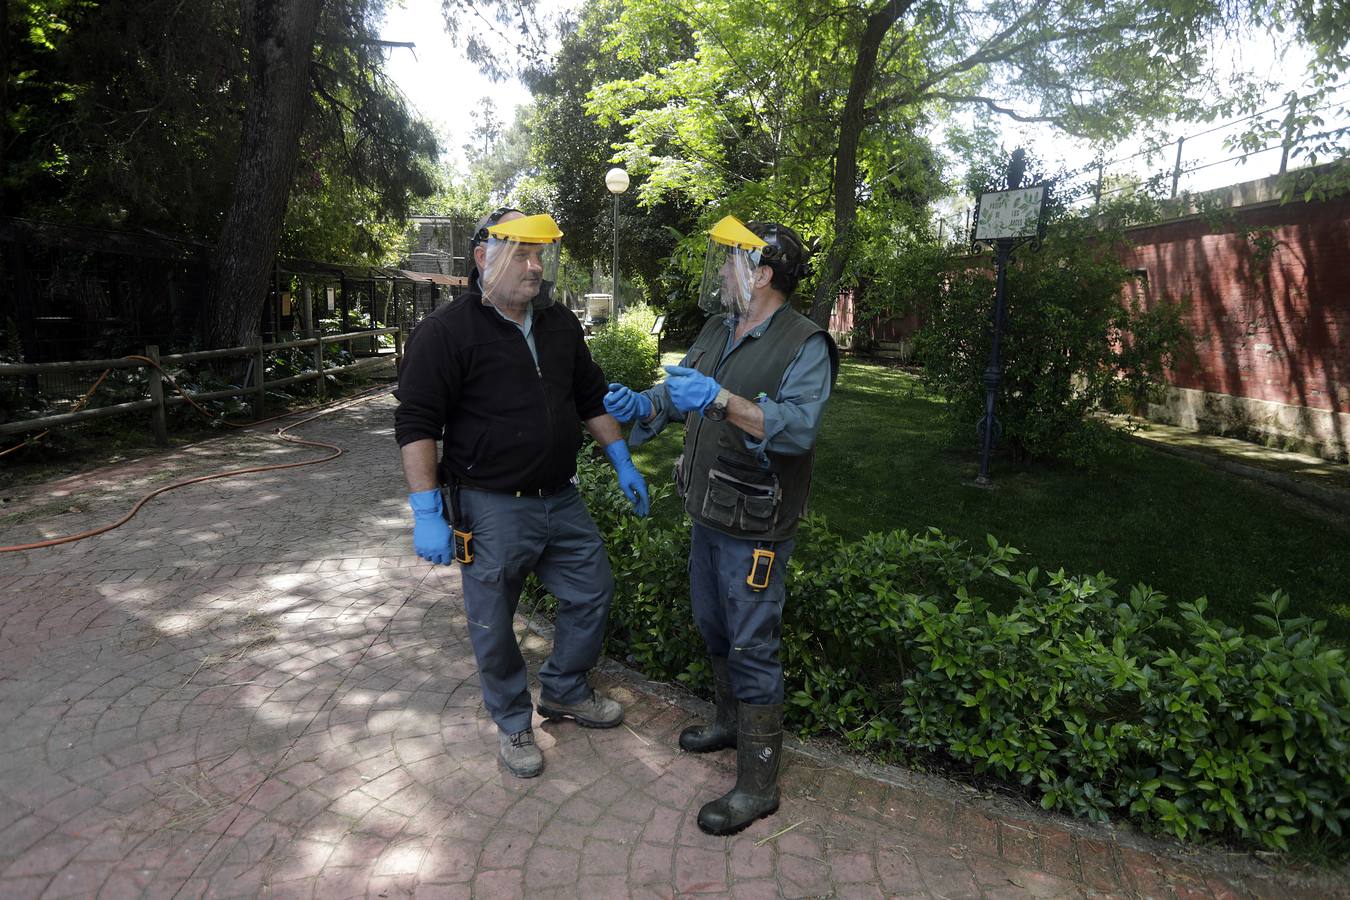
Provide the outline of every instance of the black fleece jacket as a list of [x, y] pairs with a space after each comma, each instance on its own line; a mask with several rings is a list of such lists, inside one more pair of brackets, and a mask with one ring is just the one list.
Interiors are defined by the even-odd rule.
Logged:
[[415, 329], [408, 342], [399, 375], [394, 429], [399, 447], [421, 439], [444, 440], [439, 474], [443, 482], [452, 476], [464, 484], [499, 491], [549, 489], [561, 486], [575, 474], [577, 454], [582, 444], [582, 421], [604, 414], [605, 378], [586, 347], [581, 326], [574, 313], [557, 303], [534, 311], [533, 336], [539, 359], [538, 368], [519, 329], [483, 302], [472, 279], [470, 290], [432, 313]]

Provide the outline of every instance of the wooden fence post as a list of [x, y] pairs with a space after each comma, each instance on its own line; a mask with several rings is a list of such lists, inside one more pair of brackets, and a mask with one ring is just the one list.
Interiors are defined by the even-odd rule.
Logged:
[[396, 362], [396, 374], [401, 367], [401, 363], [403, 354], [403, 347], [402, 328], [397, 328], [394, 333], [395, 352]]
[[255, 420], [264, 418], [265, 402], [265, 352], [261, 343], [256, 349], [256, 356], [254, 362], [253, 391], [254, 395], [253, 408]]
[[318, 374], [317, 380], [318, 390], [318, 398], [321, 403], [326, 399], [326, 383], [324, 373], [324, 357], [323, 338], [321, 332], [315, 336], [318, 342], [314, 349], [314, 361], [315, 369]]
[[303, 337], [310, 338], [314, 336], [313, 293], [311, 281], [307, 279], [303, 282], [302, 297], [302, 321]]
[[149, 383], [150, 397], [155, 405], [151, 410], [152, 427], [155, 443], [160, 446], [166, 446], [168, 442], [167, 432], [166, 409], [164, 399], [163, 378], [157, 364], [160, 362], [159, 349], [157, 345], [147, 345], [145, 353], [146, 357], [154, 361], [157, 365], [149, 367]]

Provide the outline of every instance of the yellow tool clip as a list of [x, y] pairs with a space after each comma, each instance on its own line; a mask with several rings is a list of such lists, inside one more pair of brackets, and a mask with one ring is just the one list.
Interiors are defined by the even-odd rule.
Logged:
[[747, 584], [753, 589], [757, 591], [767, 588], [773, 564], [776, 558], [775, 551], [759, 548], [755, 548], [753, 554], [751, 568], [746, 580]]
[[454, 545], [454, 556], [457, 561], [466, 565], [472, 563], [474, 558], [472, 546], [472, 533], [453, 529]]

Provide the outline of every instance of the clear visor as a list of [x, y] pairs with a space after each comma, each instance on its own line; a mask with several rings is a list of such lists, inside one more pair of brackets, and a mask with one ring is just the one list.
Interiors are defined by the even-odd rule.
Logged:
[[534, 243], [494, 237], [483, 243], [484, 259], [480, 271], [480, 284], [484, 301], [500, 307], [520, 309], [531, 303], [540, 309], [552, 304], [551, 289], [556, 281], [560, 254], [560, 240], [549, 243]]
[[698, 306], [710, 313], [724, 312], [736, 316], [744, 316], [748, 309], [755, 272], [758, 267], [761, 251], [741, 249], [725, 245], [710, 239], [705, 259]]

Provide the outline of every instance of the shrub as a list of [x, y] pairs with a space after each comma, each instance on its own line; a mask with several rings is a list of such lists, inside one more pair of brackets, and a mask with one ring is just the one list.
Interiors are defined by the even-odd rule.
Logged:
[[[1178, 604], [1179, 622], [1167, 617], [1165, 595], [1139, 584], [1123, 600], [1106, 574], [1074, 576], [1018, 567], [1019, 551], [990, 537], [980, 550], [933, 530], [920, 534], [897, 531], [845, 542], [815, 516], [804, 522], [790, 567], [783, 645], [789, 724], [802, 734], [832, 732], [862, 750], [893, 758], [908, 749], [934, 752], [1024, 788], [1045, 807], [1095, 819], [1124, 815], [1148, 829], [1186, 838], [1217, 837], [1283, 850], [1294, 837], [1325, 842], [1331, 853], [1345, 855], [1344, 826], [1350, 815], [1350, 683], [1343, 652], [1321, 645], [1322, 622], [1285, 617], [1289, 599], [1278, 592], [1260, 600], [1263, 634], [1251, 634], [1206, 617], [1206, 600]], [[610, 627], [610, 652], [631, 660], [651, 677], [708, 687], [704, 649], [689, 612], [687, 570], [688, 530], [633, 517], [603, 462], [582, 460], [582, 488], [615, 567], [616, 592]], [[666, 503], [669, 486], [654, 491], [653, 503]]]
[[[1023, 246], [1009, 265], [1007, 276], [1007, 322], [1002, 343], [1004, 370], [995, 410], [1016, 457], [1057, 456], [1079, 464], [1092, 464], [1104, 447], [1102, 428], [1090, 417], [1095, 410], [1126, 411], [1148, 399], [1174, 355], [1189, 346], [1177, 304], [1163, 304], [1148, 312], [1121, 300], [1128, 273], [1111, 252], [1112, 236], [1095, 222], [1064, 217], [1052, 224], [1044, 247], [1038, 251]], [[925, 381], [950, 401], [953, 423], [958, 434], [971, 435], [985, 408], [985, 387], [980, 377], [988, 364], [994, 271], [952, 258], [948, 270], [932, 288], [928, 316], [916, 340], [916, 351], [925, 368]]]
[[[1139, 304], [1124, 302], [1126, 284], [1133, 275], [1119, 262], [1118, 247], [1124, 243], [1124, 227], [1141, 215], [1140, 203], [1132, 199], [1100, 203], [1089, 218], [1067, 209], [1066, 197], [1050, 194], [1044, 245], [1019, 247], [1007, 268], [1006, 313], [1002, 343], [1003, 373], [996, 399], [996, 415], [1015, 459], [1053, 455], [1080, 465], [1092, 465], [1106, 449], [1120, 446], [1094, 416], [1097, 411], [1131, 411], [1156, 395], [1173, 358], [1190, 350], [1192, 338], [1181, 321], [1181, 303], [1164, 302], [1145, 312]], [[981, 379], [990, 355], [996, 268], [988, 251], [977, 261], [965, 249], [908, 248], [898, 270], [907, 286], [895, 302], [899, 311], [917, 310], [924, 322], [916, 338], [916, 351], [929, 385], [948, 399], [954, 433], [970, 445], [976, 441], [976, 424], [984, 415], [986, 388]], [[973, 195], [1002, 187], [1006, 160], [988, 160], [974, 167], [967, 186]]]
[[621, 383], [635, 390], [645, 390], [654, 384], [658, 376], [657, 338], [649, 333], [656, 314], [644, 304], [635, 304], [624, 309], [618, 318], [601, 328], [590, 340], [588, 345], [592, 356], [603, 371], [607, 381]]

